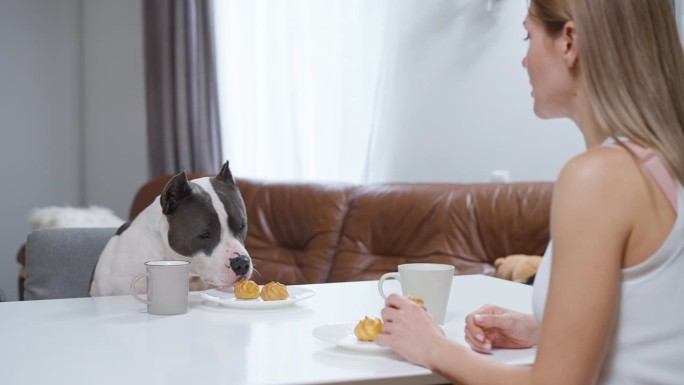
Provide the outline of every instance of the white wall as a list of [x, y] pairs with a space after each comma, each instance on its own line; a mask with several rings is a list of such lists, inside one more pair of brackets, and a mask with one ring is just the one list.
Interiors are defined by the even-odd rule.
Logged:
[[540, 120], [533, 115], [528, 77], [521, 63], [527, 48], [522, 24], [527, 10], [525, 1], [494, 0], [493, 12], [487, 12], [485, 0], [437, 0], [431, 1], [397, 0], [394, 14], [390, 18], [389, 35], [397, 37], [388, 43], [393, 49], [387, 53], [388, 62], [383, 71], [385, 78], [378, 108], [385, 112], [378, 122], [371, 155], [368, 179], [372, 182], [401, 181], [450, 182], [489, 182], [492, 170], [508, 170], [512, 181], [539, 180], [554, 180], [565, 162], [584, 148], [583, 138], [570, 120]]
[[127, 218], [134, 193], [148, 179], [149, 171], [148, 166], [144, 84], [144, 72], [141, 0], [83, 0], [83, 94], [83, 109], [84, 145], [82, 150], [86, 160], [83, 172], [86, 204], [100, 204], [113, 209], [121, 218]]
[[19, 266], [15, 261], [16, 254], [30, 229], [26, 219], [32, 208], [53, 205], [100, 205], [111, 208], [121, 217], [126, 217], [133, 194], [147, 177], [147, 168], [141, 33], [139, 0], [1, 0], [0, 5], [0, 153], [2, 172], [0, 251], [0, 288], [9, 300], [17, 299], [17, 277]]
[[0, 163], [2, 167], [2, 191], [0, 195], [0, 209], [3, 223], [0, 235], [0, 287], [9, 299], [16, 299], [18, 265], [13, 261], [29, 229], [25, 218], [32, 207], [50, 204], [77, 204], [81, 199], [80, 171], [81, 157], [80, 113], [79, 18], [77, 0], [47, 1], [3, 0], [0, 4], [0, 131]]

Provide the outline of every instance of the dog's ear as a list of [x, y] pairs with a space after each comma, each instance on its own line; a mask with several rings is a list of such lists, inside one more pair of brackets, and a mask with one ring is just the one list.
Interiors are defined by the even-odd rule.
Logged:
[[219, 180], [230, 183], [235, 184], [235, 181], [229, 167], [229, 161], [226, 161], [223, 165], [221, 169], [216, 177]]
[[162, 207], [162, 211], [164, 215], [169, 215], [175, 211], [183, 199], [191, 194], [192, 190], [187, 179], [185, 171], [184, 171], [179, 174], [175, 175], [165, 186], [160, 196], [160, 203]]

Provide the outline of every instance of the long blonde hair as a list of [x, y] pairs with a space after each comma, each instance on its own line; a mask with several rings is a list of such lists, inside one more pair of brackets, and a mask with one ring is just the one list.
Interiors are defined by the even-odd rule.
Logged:
[[554, 35], [559, 33], [567, 21], [574, 21], [577, 32], [580, 72], [588, 93], [593, 112], [601, 129], [612, 137], [624, 136], [639, 145], [653, 149], [659, 154], [674, 177], [684, 184], [684, 51], [678, 35], [673, 6], [670, 0], [531, 0], [529, 14], [541, 21], [547, 33]]

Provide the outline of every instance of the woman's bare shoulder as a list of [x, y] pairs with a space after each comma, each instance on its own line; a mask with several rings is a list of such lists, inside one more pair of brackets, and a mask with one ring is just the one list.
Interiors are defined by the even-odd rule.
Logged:
[[618, 186], [622, 189], [628, 188], [630, 181], [635, 181], [640, 175], [638, 162], [627, 152], [622, 150], [606, 147], [595, 147], [574, 157], [567, 162], [561, 171], [558, 181], [561, 184], [570, 184], [580, 188], [613, 188]]
[[[643, 208], [647, 197], [646, 179], [641, 172], [638, 162], [628, 152], [605, 147], [595, 147], [571, 159], [562, 169], [555, 187], [553, 209], [555, 218], [559, 220], [570, 219], [588, 228], [595, 226], [602, 228], [611, 228], [617, 239], [625, 238], [629, 234], [638, 215], [637, 210]], [[580, 218], [593, 218], [590, 224]]]

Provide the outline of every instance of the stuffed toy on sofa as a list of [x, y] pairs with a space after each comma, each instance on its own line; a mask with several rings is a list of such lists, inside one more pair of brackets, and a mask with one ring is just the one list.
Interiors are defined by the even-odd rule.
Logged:
[[532, 284], [542, 257], [531, 255], [517, 254], [495, 259], [494, 263], [496, 270], [495, 277], [505, 279], [521, 283]]

